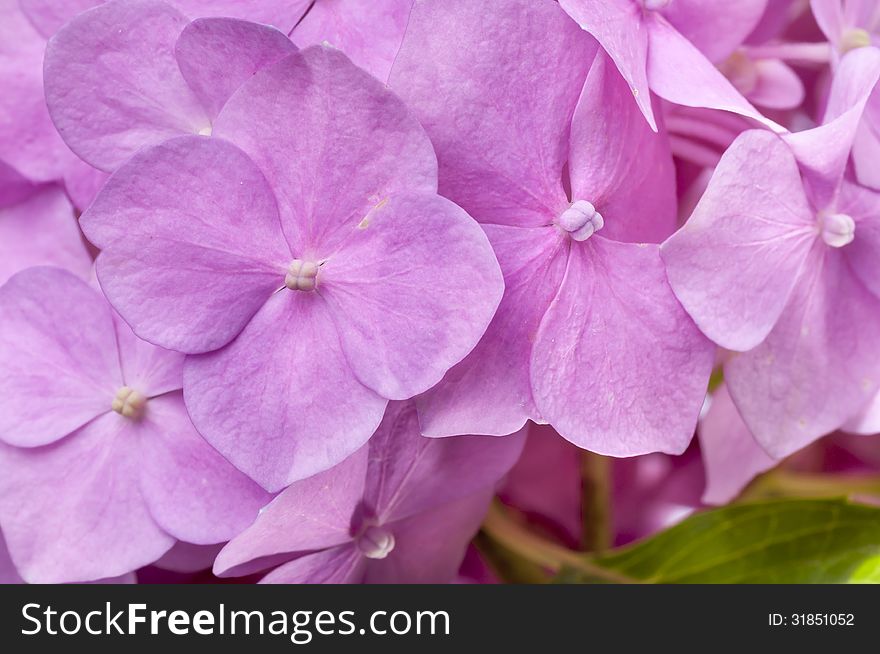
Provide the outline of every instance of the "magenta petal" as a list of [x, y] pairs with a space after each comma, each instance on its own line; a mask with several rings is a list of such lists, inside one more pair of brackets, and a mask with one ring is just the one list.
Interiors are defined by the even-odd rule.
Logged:
[[181, 540], [197, 544], [210, 544], [227, 541], [248, 527], [271, 496], [228, 462], [196, 432], [186, 411], [181, 392], [151, 398], [148, 402], [143, 428], [140, 434], [143, 462], [140, 477], [141, 487], [152, 516], [164, 531]]
[[646, 72], [646, 63], [648, 55], [648, 33], [638, 4], [632, 0], [560, 0], [560, 6], [585, 30], [594, 36], [613, 60], [621, 74], [626, 81], [638, 106], [653, 130], [657, 129]]
[[313, 0], [172, 0], [175, 6], [192, 18], [205, 17], [228, 17], [246, 20], [273, 26], [286, 34], [290, 32], [310, 6]]
[[383, 0], [378, 3], [374, 0], [346, 0], [342, 2], [316, 2], [298, 25], [291, 36], [294, 42], [301, 47], [327, 42], [342, 51], [356, 64], [369, 72], [383, 82], [387, 80], [393, 63], [401, 45], [414, 0]]
[[219, 554], [214, 566], [215, 573], [223, 575], [241, 575], [267, 568], [281, 556], [290, 559], [292, 555], [341, 545], [351, 540], [352, 518], [362, 499], [368, 462], [368, 449], [364, 447], [341, 463], [326, 471], [293, 484], [283, 491], [262, 511], [253, 524], [230, 542]]
[[335, 321], [347, 359], [360, 382], [388, 399], [407, 399], [435, 385], [449, 368], [469, 354], [485, 331], [503, 295], [503, 278], [488, 240], [478, 224], [454, 203], [433, 194], [395, 194], [373, 209], [321, 269], [317, 291], [325, 298]]
[[92, 263], [76, 223], [73, 208], [62, 190], [56, 185], [42, 187], [20, 203], [0, 210], [0, 285], [15, 273], [32, 266], [52, 265], [65, 269], [82, 278], [86, 278], [91, 273]]
[[109, 410], [117, 390], [122, 384], [111, 312], [104, 299], [84, 282], [67, 272], [57, 268], [37, 267], [18, 273], [0, 288], [0, 378], [0, 397], [3, 403], [0, 412], [0, 439], [17, 446], [32, 447], [54, 442]]
[[64, 24], [77, 15], [102, 3], [104, 0], [17, 0], [23, 12], [40, 33], [47, 39], [54, 35]]
[[501, 436], [519, 430], [528, 418], [539, 419], [538, 412], [534, 405], [528, 371], [532, 347], [539, 323], [558, 288], [564, 271], [565, 257], [560, 256], [564, 243], [559, 230], [552, 228], [519, 228], [485, 224], [485, 230], [494, 248], [505, 277], [505, 292], [496, 314], [482, 339], [467, 358], [449, 371], [438, 385], [416, 399], [423, 433], [429, 436], [447, 436], [461, 434], [488, 434]]
[[238, 333], [271, 294], [283, 286], [285, 271], [291, 259], [279, 222], [274, 196], [261, 173], [244, 153], [224, 140], [184, 136], [138, 153], [110, 179], [80, 222], [89, 239], [104, 249], [97, 263], [98, 278], [109, 300], [140, 337], [158, 345], [188, 352], [208, 351], [224, 345]]
[[515, 0], [488, 3], [471, 0], [442, 0], [415, 3], [403, 44], [392, 71], [390, 85], [411, 106], [432, 139], [440, 165], [440, 192], [458, 204], [481, 223], [536, 226], [545, 225], [566, 207], [561, 173], [568, 156], [567, 138], [571, 116], [595, 50], [595, 42], [570, 21], [553, 1]]
[[700, 424], [698, 431], [701, 452], [706, 472], [706, 487], [702, 497], [703, 503], [721, 505], [732, 501], [755, 476], [775, 466], [777, 461], [768, 455], [756, 441], [738, 413], [726, 387], [721, 385], [712, 396], [710, 408]]
[[20, 584], [25, 583], [18, 573], [14, 563], [9, 555], [7, 547], [2, 532], [0, 532], [0, 584]]
[[174, 539], [162, 531], [152, 519], [137, 482], [142, 461], [139, 448], [132, 446], [138, 439], [137, 428], [128, 420], [110, 411], [58, 442], [41, 448], [19, 448], [4, 446], [0, 449], [0, 518], [9, 549], [22, 576], [30, 583], [58, 583], [95, 580], [123, 574], [156, 560], [175, 543]]
[[878, 388], [877, 372], [880, 368], [880, 303], [851, 272], [843, 251], [835, 250], [818, 241], [795, 288], [790, 301], [774, 329], [760, 346], [733, 358], [725, 367], [725, 375], [730, 393], [745, 422], [757, 440], [770, 455], [781, 459], [841, 426], [860, 411], [872, 399]]
[[364, 444], [379, 426], [387, 401], [357, 381], [341, 351], [337, 333], [322, 297], [284, 289], [273, 295], [232, 344], [209, 354], [188, 357], [184, 369], [184, 390], [187, 407], [199, 432], [237, 467], [270, 491], [278, 491], [292, 482], [316, 474], [340, 462]]
[[455, 576], [464, 558], [468, 544], [478, 530], [494, 493], [491, 488], [442, 505], [413, 517], [387, 525], [387, 530], [395, 536], [395, 548], [385, 559], [367, 560], [363, 583], [450, 583]]
[[388, 196], [401, 191], [436, 192], [436, 161], [428, 137], [401, 101], [384, 86], [351, 63], [341, 52], [317, 45], [287, 57], [260, 71], [229, 100], [216, 122], [214, 134], [230, 140], [244, 150], [263, 171], [276, 194], [286, 236], [297, 256], [319, 258], [330, 255], [370, 210]]
[[191, 573], [206, 570], [210, 570], [217, 555], [222, 548], [222, 544], [204, 545], [197, 545], [179, 541], [159, 559], [152, 564], [164, 570], [181, 573]]
[[822, 125], [816, 128], [784, 136], [804, 171], [805, 180], [810, 186], [817, 206], [823, 208], [830, 200], [841, 180], [869, 97], [880, 76], [880, 50], [873, 48], [860, 48], [847, 54], [842, 60], [833, 78], [829, 99]]
[[663, 15], [679, 32], [703, 53], [712, 62], [719, 62], [734, 52], [759, 23], [769, 0], [737, 0], [733, 3], [729, 0], [674, 0], [660, 10]]
[[606, 220], [602, 235], [615, 240], [660, 242], [676, 229], [675, 171], [666, 131], [659, 134], [650, 128], [632, 99], [632, 92], [604, 52], [595, 57], [572, 121], [571, 134], [570, 170], [572, 198], [589, 200]]
[[391, 402], [388, 407], [384, 420], [368, 445], [370, 459], [364, 500], [382, 524], [404, 519], [485, 488], [494, 486], [515, 463], [524, 447], [525, 433], [521, 432], [502, 438], [482, 436], [461, 436], [437, 439], [420, 436], [418, 419], [413, 402]]
[[662, 253], [670, 283], [679, 300], [703, 332], [724, 348], [743, 351], [753, 348], [765, 338], [783, 311], [816, 235], [815, 219], [804, 195], [800, 175], [792, 153], [778, 137], [763, 131], [747, 131], [738, 138], [725, 153], [715, 170], [707, 189], [686, 225], [662, 245]]
[[810, 0], [810, 10], [817, 24], [829, 42], [836, 46], [843, 35], [844, 29], [844, 0]]
[[209, 116], [182, 76], [174, 56], [174, 45], [187, 22], [186, 17], [166, 3], [156, 0], [114, 0], [75, 17], [49, 41], [45, 55], [44, 74], [46, 98], [53, 121], [67, 144], [85, 161], [105, 171], [112, 171], [140, 148], [182, 134], [195, 134], [210, 127]]
[[619, 243], [594, 236], [584, 245], [573, 243], [564, 280], [540, 326], [532, 354], [531, 375], [535, 401], [542, 416], [567, 439], [581, 447], [610, 456], [632, 456], [651, 452], [682, 453], [690, 441], [705, 394], [715, 349], [699, 332], [670, 290], [657, 246]]
[[[1, 160], [0, 161], [0, 210], [2, 210], [20, 203], [34, 193], [37, 188], [36, 184], [22, 175], [15, 169]], [[4, 220], [0, 217], [0, 221]]]
[[362, 582], [366, 560], [354, 545], [343, 545], [300, 557], [277, 568], [265, 576], [259, 583], [286, 584], [353, 584]]
[[246, 81], [262, 68], [293, 52], [297, 49], [284, 33], [267, 26], [230, 18], [207, 18], [194, 20], [182, 32], [175, 46], [174, 51], [181, 73], [212, 119], [216, 117], [231, 95]]
[[692, 107], [702, 107], [733, 112], [754, 120], [776, 131], [782, 132], [786, 130], [757, 111], [708, 60], [705, 56], [662, 17], [654, 15], [647, 23], [649, 32], [648, 73], [651, 89], [661, 97], [671, 102]]

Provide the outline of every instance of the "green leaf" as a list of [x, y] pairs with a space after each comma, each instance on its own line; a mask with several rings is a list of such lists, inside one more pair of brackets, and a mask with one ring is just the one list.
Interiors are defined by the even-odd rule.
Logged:
[[[598, 556], [583, 557], [590, 564], [642, 583], [880, 583], [880, 508], [851, 502], [845, 499], [786, 499], [733, 505], [696, 514], [675, 526], [639, 543]], [[593, 575], [583, 574], [567, 565], [556, 581], [564, 583], [590, 583]]]

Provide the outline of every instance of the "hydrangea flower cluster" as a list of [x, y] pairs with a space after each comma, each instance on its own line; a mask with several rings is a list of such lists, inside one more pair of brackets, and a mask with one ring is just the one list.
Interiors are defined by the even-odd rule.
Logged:
[[758, 474], [831, 433], [876, 434], [880, 423], [880, 7], [869, 1], [521, 0], [0, 0], [0, 581], [61, 583], [239, 577], [271, 583], [407, 583], [494, 579], [470, 544], [494, 502], [502, 501], [568, 546], [580, 546], [582, 452], [617, 458], [614, 488], [618, 543], [652, 533], [702, 504], [728, 503]]

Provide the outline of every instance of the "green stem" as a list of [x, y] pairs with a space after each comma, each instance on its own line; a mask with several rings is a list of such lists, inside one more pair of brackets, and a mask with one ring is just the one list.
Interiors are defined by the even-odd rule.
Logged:
[[612, 510], [611, 487], [611, 461], [606, 457], [585, 451], [582, 455], [581, 462], [582, 494], [582, 532], [583, 546], [586, 551], [600, 553], [608, 549], [612, 544]]

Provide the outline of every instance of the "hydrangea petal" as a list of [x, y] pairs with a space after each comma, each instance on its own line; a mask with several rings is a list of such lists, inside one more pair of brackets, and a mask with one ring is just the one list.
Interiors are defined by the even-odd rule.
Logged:
[[195, 20], [183, 29], [174, 48], [175, 57], [184, 78], [212, 119], [216, 117], [231, 95], [246, 81], [262, 68], [293, 52], [297, 49], [284, 33], [267, 26], [231, 18], [205, 18]]
[[31, 266], [51, 265], [63, 268], [84, 279], [91, 273], [92, 262], [76, 224], [73, 208], [62, 190], [58, 186], [52, 185], [39, 188], [28, 198], [18, 204], [0, 210], [0, 285], [15, 273]]
[[40, 34], [47, 39], [54, 35], [64, 24], [77, 15], [97, 5], [102, 4], [103, 0], [18, 0], [21, 9]]
[[322, 298], [284, 289], [271, 297], [234, 342], [219, 351], [187, 358], [184, 369], [184, 390], [187, 407], [199, 432], [232, 463], [269, 491], [277, 491], [295, 481], [325, 470], [346, 458], [366, 442], [380, 423], [387, 401], [357, 381], [340, 351], [338, 335]]
[[632, 456], [657, 451], [680, 454], [691, 440], [710, 374], [714, 349], [696, 328], [670, 290], [657, 246], [619, 243], [593, 235], [586, 246], [572, 245], [564, 281], [540, 325], [532, 355], [531, 375], [535, 401], [541, 414], [564, 438], [591, 451], [614, 456]]
[[265, 576], [260, 583], [284, 584], [348, 584], [359, 583], [362, 579], [367, 561], [354, 545], [349, 544], [328, 549], [301, 557], [280, 566]]
[[159, 559], [152, 564], [156, 567], [173, 572], [184, 573], [191, 573], [206, 570], [210, 570], [217, 555], [222, 548], [223, 544], [205, 545], [196, 545], [179, 541]]
[[0, 445], [0, 516], [9, 549], [22, 576], [30, 583], [59, 583], [96, 580], [123, 574], [154, 561], [176, 542], [158, 527], [150, 515], [137, 482], [142, 460], [138, 447], [132, 447], [136, 429], [128, 419], [110, 411], [58, 442], [41, 448], [18, 448]]
[[248, 0], [244, 2], [240, 0], [172, 0], [175, 6], [192, 18], [203, 17], [228, 17], [246, 20], [273, 26], [287, 35], [300, 20], [312, 3], [312, 0]]
[[704, 57], [700, 51], [669, 24], [662, 16], [652, 15], [647, 23], [650, 39], [647, 66], [651, 89], [661, 97], [671, 102], [691, 107], [702, 107], [733, 112], [754, 120], [777, 132], [786, 132], [784, 128], [765, 117], [752, 106], [712, 64]]
[[387, 80], [401, 44], [414, 0], [384, 0], [378, 3], [373, 0], [323, 0], [315, 3], [292, 33], [292, 40], [301, 47], [327, 42], [345, 53], [355, 64], [369, 72], [383, 82]]
[[489, 3], [470, 0], [441, 0], [415, 4], [404, 41], [391, 73], [390, 85], [411, 106], [432, 139], [440, 164], [440, 191], [482, 223], [536, 226], [545, 225], [566, 207], [561, 175], [568, 156], [568, 135], [571, 116], [595, 50], [595, 42], [570, 21], [554, 2], [547, 0], [511, 0]]
[[395, 536], [395, 548], [386, 558], [367, 561], [363, 583], [449, 583], [454, 579], [463, 560], [469, 543], [476, 533], [485, 515], [494, 492], [493, 487], [439, 506], [407, 519], [390, 524], [386, 527]]
[[182, 76], [174, 56], [174, 46], [180, 33], [188, 22], [185, 16], [166, 3], [155, 0], [112, 0], [74, 18], [49, 41], [46, 51], [44, 73], [46, 100], [54, 123], [70, 148], [85, 161], [105, 171], [113, 171], [139, 148], [182, 134], [195, 134], [211, 126], [209, 116]]
[[648, 32], [641, 16], [641, 8], [631, 0], [560, 0], [560, 6], [585, 30], [594, 36], [613, 60], [629, 87], [639, 108], [652, 129], [656, 131], [657, 126], [651, 102], [651, 97], [646, 70], [646, 63], [648, 55]]
[[0, 532], [0, 584], [21, 584], [25, 582], [20, 576], [9, 554], [2, 532]]
[[706, 472], [706, 486], [702, 498], [703, 503], [717, 505], [725, 504], [736, 498], [749, 482], [757, 475], [775, 466], [778, 462], [768, 455], [755, 440], [740, 416], [724, 384], [713, 393], [708, 412], [701, 422], [698, 431], [701, 452]]
[[280, 227], [275, 199], [263, 175], [242, 151], [219, 138], [181, 137], [142, 151], [113, 175], [80, 222], [89, 239], [104, 250], [97, 261], [98, 278], [109, 300], [140, 337], [158, 345], [187, 352], [204, 352], [220, 347], [236, 336], [269, 296], [283, 285], [285, 271], [292, 258]]
[[851, 217], [855, 224], [855, 239], [842, 250], [852, 271], [875, 296], [880, 297], [880, 268], [877, 264], [880, 259], [880, 193], [872, 189], [844, 180], [838, 195], [835, 210]]
[[15, 446], [34, 447], [54, 442], [109, 410], [115, 394], [122, 382], [110, 309], [99, 294], [69, 272], [49, 267], [36, 267], [18, 273], [0, 288], [0, 352], [0, 395], [3, 399], [3, 409], [0, 413], [0, 439]]
[[184, 355], [149, 344], [135, 336], [131, 329], [118, 315], [114, 313], [114, 322], [119, 352], [119, 358], [124, 385], [137, 390], [147, 397], [153, 397], [181, 389], [183, 380], [182, 374]]
[[[405, 519], [449, 502], [457, 500], [480, 489], [493, 486], [516, 462], [524, 446], [525, 434], [521, 432], [504, 438], [481, 436], [461, 436], [439, 439], [420, 436], [418, 418], [413, 402], [391, 402], [382, 423], [369, 443], [369, 466], [364, 500], [382, 523]], [[446, 470], [454, 477], [454, 483], [450, 483], [450, 477], [437, 472]]]
[[602, 236], [616, 240], [661, 242], [675, 230], [677, 220], [674, 169], [667, 132], [657, 133], [650, 128], [635, 104], [627, 84], [604, 53], [599, 53], [591, 67], [572, 121], [571, 133], [570, 172], [572, 197], [589, 200], [605, 219]]
[[228, 462], [197, 433], [191, 423], [180, 391], [149, 399], [139, 435], [143, 461], [140, 473], [141, 488], [152, 516], [164, 531], [181, 540], [197, 544], [210, 544], [227, 541], [248, 527], [271, 496]]
[[0, 160], [0, 210], [13, 206], [24, 200], [34, 192], [37, 186], [33, 182], [22, 175], [12, 167]]
[[770, 133], [752, 130], [740, 135], [722, 157], [705, 192], [686, 225], [664, 243], [661, 249], [670, 283], [677, 297], [703, 332], [722, 347], [743, 351], [753, 348], [767, 336], [783, 311], [816, 235], [812, 212], [806, 201], [798, 168], [791, 152], [781, 140]]
[[360, 382], [389, 399], [407, 399], [435, 385], [448, 369], [465, 357], [482, 337], [503, 295], [503, 279], [489, 242], [479, 225], [455, 204], [439, 196], [426, 194], [399, 194], [379, 203], [364, 219], [335, 254], [330, 257], [319, 273], [318, 292], [325, 298], [335, 320], [346, 357]]
[[872, 399], [858, 414], [842, 425], [841, 429], [849, 433], [863, 435], [869, 435], [880, 434], [880, 393], [877, 393]]
[[829, 248], [818, 240], [786, 309], [772, 332], [760, 346], [733, 358], [725, 367], [725, 377], [732, 397], [754, 437], [770, 455], [779, 458], [786, 456], [839, 427], [855, 415], [870, 401], [880, 385], [876, 375], [880, 367], [880, 300], [870, 293], [850, 271], [843, 252]]
[[369, 457], [366, 446], [341, 463], [326, 471], [293, 484], [283, 491], [262, 511], [251, 526], [236, 537], [220, 552], [214, 565], [214, 573], [222, 575], [241, 575], [267, 568], [266, 562], [280, 555], [286, 556], [286, 561], [293, 554], [338, 546], [351, 541], [352, 517], [363, 496]]
[[810, 185], [816, 205], [821, 208], [830, 200], [842, 178], [867, 101], [880, 76], [880, 48], [860, 48], [847, 54], [842, 60], [834, 76], [823, 122], [819, 127], [784, 136], [786, 141], [793, 151], [804, 172], [805, 181]]
[[667, 4], [660, 12], [678, 31], [704, 54], [711, 62], [719, 62], [731, 54], [749, 35], [761, 19], [769, 0], [738, 0], [734, 3], [727, 0], [676, 0]]
[[416, 399], [423, 433], [429, 436], [447, 436], [461, 434], [486, 434], [502, 436], [520, 429], [527, 419], [539, 417], [533, 401], [528, 366], [535, 334], [542, 317], [559, 287], [564, 269], [565, 257], [559, 256], [564, 242], [559, 230], [552, 228], [519, 228], [495, 225], [484, 225], [504, 274], [505, 292], [500, 305], [484, 336], [467, 358], [449, 371], [438, 385]]
[[376, 204], [393, 193], [406, 190], [436, 192], [436, 161], [428, 137], [400, 100], [374, 78], [352, 64], [341, 52], [317, 45], [287, 57], [260, 71], [230, 99], [215, 123], [214, 134], [227, 138], [244, 150], [263, 171], [277, 196], [283, 228], [297, 258], [317, 258], [329, 256]]
[[774, 59], [758, 59], [754, 64], [757, 76], [756, 85], [748, 94], [749, 98], [754, 104], [771, 109], [792, 109], [798, 106], [803, 102], [805, 95], [804, 85], [797, 73], [789, 66], [780, 60]]

